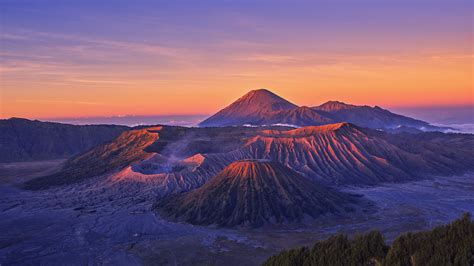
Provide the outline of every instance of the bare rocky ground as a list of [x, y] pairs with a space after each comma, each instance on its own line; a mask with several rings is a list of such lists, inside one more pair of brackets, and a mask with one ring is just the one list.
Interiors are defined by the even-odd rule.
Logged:
[[167, 222], [150, 211], [154, 199], [160, 194], [151, 183], [128, 180], [113, 180], [106, 176], [91, 179], [76, 185], [34, 192], [23, 190], [18, 185], [26, 180], [56, 169], [60, 161], [41, 162], [0, 165], [0, 265], [35, 265], [39, 264], [56, 265], [190, 265], [258, 265], [271, 255], [285, 248], [312, 244], [316, 240], [340, 232], [351, 234], [376, 229], [383, 231], [390, 240], [401, 232], [426, 229], [454, 220], [466, 211], [474, 213], [474, 174], [440, 178], [401, 184], [390, 184], [374, 187], [345, 187], [346, 191], [363, 195], [377, 204], [377, 212], [357, 213], [350, 217], [327, 217], [308, 224], [293, 226], [278, 226], [255, 229], [220, 229]]

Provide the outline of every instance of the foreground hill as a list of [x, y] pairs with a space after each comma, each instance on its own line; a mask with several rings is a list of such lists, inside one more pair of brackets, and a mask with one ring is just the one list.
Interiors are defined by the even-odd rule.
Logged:
[[351, 205], [355, 206], [358, 199], [345, 193], [337, 192], [311, 181], [279, 163], [259, 160], [246, 160], [232, 163], [216, 176], [212, 178], [200, 188], [187, 193], [172, 196], [158, 202], [156, 208], [161, 215], [173, 220], [182, 221], [199, 225], [235, 226], [240, 225], [260, 226], [267, 223], [299, 222], [306, 218], [315, 218], [323, 214], [341, 212], [351, 209]]
[[399, 236], [390, 246], [386, 246], [382, 234], [377, 231], [358, 236], [351, 241], [344, 235], [336, 235], [326, 240], [317, 242], [311, 249], [306, 247], [284, 251], [268, 259], [263, 265], [267, 266], [276, 265], [280, 266], [301, 265], [420, 265], [474, 265], [474, 223], [471, 219], [470, 214], [465, 214], [464, 217], [446, 226], [439, 226], [430, 231], [414, 233], [409, 233]]
[[56, 159], [69, 157], [111, 140], [130, 128], [124, 126], [106, 125], [92, 125], [80, 126], [56, 123], [35, 121], [17, 118], [0, 120], [0, 162], [12, 162]]
[[241, 125], [265, 125], [282, 124], [298, 126], [307, 126], [322, 125], [340, 122], [349, 122], [362, 127], [395, 131], [404, 131], [415, 132], [419, 130], [428, 131], [444, 130], [446, 128], [441, 128], [433, 126], [426, 122], [393, 113], [380, 107], [358, 106], [335, 101], [331, 101], [311, 108], [303, 106], [301, 107], [289, 102], [273, 93], [265, 89], [251, 91], [233, 103], [207, 119], [201, 122], [198, 126], [205, 127], [238, 126]]

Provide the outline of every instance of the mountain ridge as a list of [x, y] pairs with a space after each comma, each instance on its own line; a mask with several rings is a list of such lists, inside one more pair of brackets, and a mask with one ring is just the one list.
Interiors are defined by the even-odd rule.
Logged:
[[249, 125], [256, 126], [281, 124], [292, 125], [296, 127], [328, 124], [340, 122], [349, 122], [362, 127], [386, 130], [391, 132], [402, 131], [417, 133], [417, 130], [428, 131], [435, 131], [449, 129], [434, 126], [424, 121], [393, 113], [378, 106], [373, 107], [366, 105], [361, 106], [349, 104], [339, 101], [329, 101], [317, 106], [310, 107], [304, 106], [298, 106], [288, 101], [266, 89], [252, 90], [212, 116], [199, 123], [199, 127], [215, 127]]
[[424, 121], [401, 115], [390, 112], [390, 111], [377, 106], [372, 107], [367, 105], [358, 106], [358, 105], [347, 104], [339, 101], [329, 101], [318, 106], [311, 107], [314, 110], [324, 111], [336, 120], [334, 121], [343, 122], [349, 122], [363, 127], [379, 129], [385, 129], [390, 130], [404, 127], [408, 130], [413, 129], [428, 131], [442, 128], [435, 127]]
[[[474, 135], [431, 132], [416, 134], [403, 133], [393, 134], [382, 131], [367, 129], [346, 122], [320, 126], [311, 126], [294, 129], [286, 127], [263, 127], [186, 128], [163, 126], [159, 129], [155, 128], [141, 129], [145, 133], [139, 138], [122, 141], [140, 130], [133, 130], [107, 144], [102, 145], [68, 160], [61, 171], [51, 176], [42, 178], [40, 182], [31, 180], [29, 188], [40, 189], [58, 185], [74, 183], [95, 176], [121, 170], [131, 166], [130, 174], [143, 177], [164, 174], [162, 182], [169, 182], [168, 177], [177, 181], [171, 187], [170, 192], [183, 191], [198, 187], [234, 161], [249, 159], [264, 159], [278, 162], [307, 177], [332, 185], [373, 185], [385, 182], [401, 182], [421, 179], [431, 175], [445, 175], [460, 174], [473, 169], [474, 162], [472, 154], [474, 142]], [[118, 154], [124, 154], [120, 160], [114, 157]], [[166, 183], [161, 185], [169, 187]]]
[[46, 122], [13, 117], [9, 119], [0, 119], [0, 162], [12, 162], [25, 161], [46, 160], [67, 158], [85, 151], [93, 147], [110, 141], [117, 137], [124, 131], [130, 130], [130, 128], [125, 126], [111, 125], [74, 125], [51, 122]]

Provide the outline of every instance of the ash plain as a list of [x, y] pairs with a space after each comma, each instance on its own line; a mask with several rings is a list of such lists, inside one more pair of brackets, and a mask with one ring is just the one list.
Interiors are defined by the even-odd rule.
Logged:
[[29, 191], [21, 189], [21, 182], [56, 170], [62, 161], [0, 164], [0, 265], [27, 265], [31, 264], [68, 265], [258, 265], [283, 249], [312, 244], [317, 240], [326, 238], [334, 233], [345, 233], [352, 235], [376, 229], [382, 231], [389, 242], [400, 233], [427, 229], [450, 222], [465, 212], [474, 213], [474, 172], [459, 176], [437, 177], [409, 183], [387, 184], [369, 187], [346, 187], [338, 189], [364, 196], [375, 203], [376, 211], [341, 217], [323, 217], [315, 222], [296, 225], [271, 226], [254, 229], [225, 229], [173, 223], [160, 218], [151, 210], [153, 202], [159, 194], [151, 183], [127, 180], [113, 180], [108, 176], [95, 177], [78, 184], [39, 191]]

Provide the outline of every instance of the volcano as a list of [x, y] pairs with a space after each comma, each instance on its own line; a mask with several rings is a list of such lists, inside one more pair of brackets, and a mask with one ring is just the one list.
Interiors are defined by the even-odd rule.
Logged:
[[300, 222], [307, 218], [316, 218], [321, 215], [329, 213], [338, 213], [351, 210], [353, 205], [358, 201], [357, 197], [330, 189], [306, 178], [282, 164], [266, 160], [240, 160], [232, 163], [201, 187], [193, 191], [168, 197], [157, 203], [155, 208], [162, 216], [172, 220], [181, 221], [198, 225], [237, 226], [261, 226], [268, 223]]
[[265, 89], [261, 89], [257, 90], [252, 90], [227, 107], [200, 123], [199, 126], [204, 127], [229, 126], [251, 124], [262, 124], [263, 120], [268, 119], [273, 114], [282, 111], [292, 110], [298, 107], [294, 104], [269, 91]]
[[25, 183], [25, 188], [32, 189], [41, 189], [51, 186], [67, 184], [73, 182], [77, 182], [85, 178], [102, 174], [125, 167], [135, 162], [142, 161], [152, 155], [144, 151], [145, 148], [157, 141], [159, 137], [157, 132], [161, 130], [161, 127], [154, 128], [140, 129], [127, 131], [123, 133], [113, 141], [97, 147], [74, 157], [65, 162], [63, 168], [60, 172], [29, 181]]
[[[349, 123], [336, 123], [322, 126], [312, 126], [282, 131], [266, 131], [248, 140], [246, 144], [235, 154], [249, 158], [267, 159], [280, 162], [305, 175], [314, 177], [321, 181], [336, 184], [373, 184], [382, 182], [405, 181], [412, 179], [412, 174], [429, 164], [413, 154], [407, 152], [379, 137], [373, 137], [369, 131]], [[232, 156], [231, 152], [226, 156]]]

